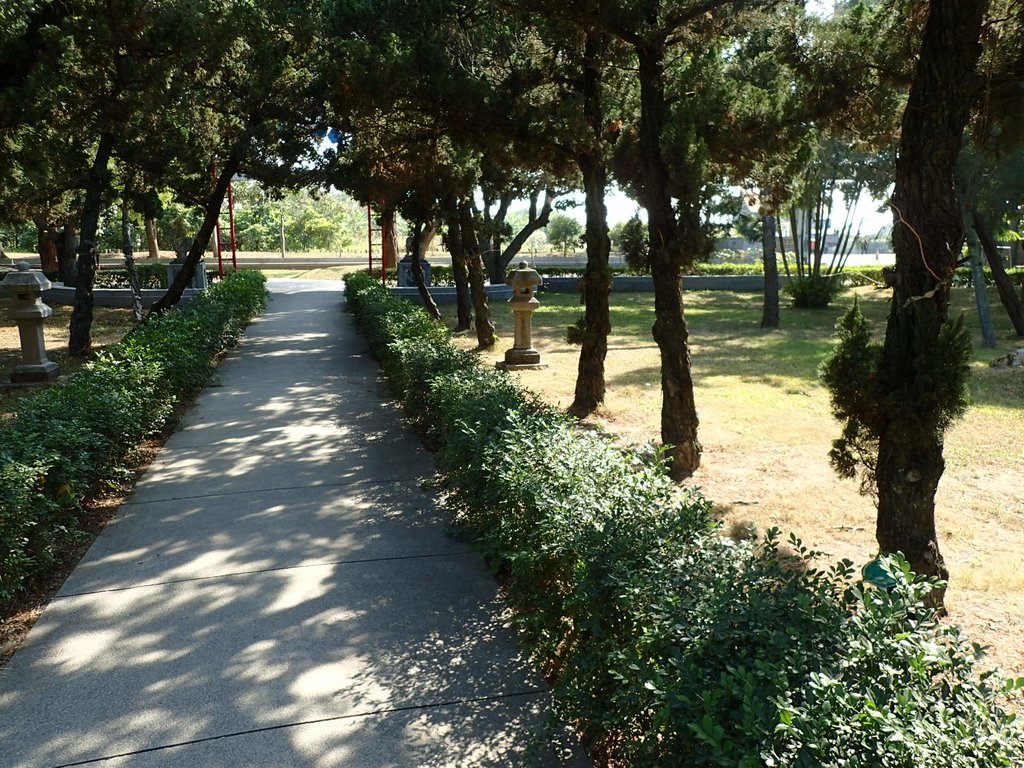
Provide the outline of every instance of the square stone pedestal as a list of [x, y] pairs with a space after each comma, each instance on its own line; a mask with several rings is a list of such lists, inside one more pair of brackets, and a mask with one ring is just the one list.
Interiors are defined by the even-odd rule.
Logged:
[[505, 359], [496, 363], [497, 368], [503, 370], [538, 370], [548, 368], [546, 364], [541, 363], [540, 353], [535, 349], [531, 347], [526, 349], [518, 348], [512, 348], [506, 351]]
[[41, 364], [33, 365], [18, 365], [11, 371], [10, 380], [12, 385], [39, 385], [51, 383], [59, 377], [59, 366], [51, 360]]

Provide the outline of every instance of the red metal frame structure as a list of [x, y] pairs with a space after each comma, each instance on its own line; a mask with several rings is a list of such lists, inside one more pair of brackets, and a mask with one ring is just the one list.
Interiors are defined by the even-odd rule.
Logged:
[[[232, 268], [237, 271], [237, 249], [233, 199], [233, 186], [229, 181], [227, 192], [227, 197], [229, 209], [229, 231], [232, 256]], [[219, 215], [214, 230], [214, 249], [217, 257], [218, 269], [218, 277], [224, 278], [224, 269], [221, 242], [220, 220]], [[211, 178], [216, 185], [217, 175], [215, 162], [211, 161]]]
[[380, 272], [382, 285], [386, 285], [387, 278], [383, 238], [384, 236], [383, 229], [378, 229], [374, 227], [372, 203], [367, 205], [368, 239], [368, 271], [373, 275], [374, 267], [374, 233], [380, 233], [380, 242], [379, 240], [381, 265]]

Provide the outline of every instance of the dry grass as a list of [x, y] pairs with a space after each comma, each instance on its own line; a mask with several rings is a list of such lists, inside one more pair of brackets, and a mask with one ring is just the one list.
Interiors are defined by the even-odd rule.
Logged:
[[[839, 430], [830, 413], [827, 394], [817, 379], [816, 367], [831, 345], [831, 333], [841, 309], [819, 312], [784, 309], [781, 330], [770, 332], [760, 330], [760, 297], [755, 294], [687, 293], [697, 405], [702, 424], [703, 466], [693, 480], [714, 503], [728, 525], [754, 524], [761, 532], [773, 526], [795, 533], [811, 546], [862, 563], [875, 553], [873, 500], [858, 493], [857, 483], [838, 479], [828, 466], [827, 453]], [[974, 640], [992, 646], [991, 660], [1020, 676], [1024, 672], [1024, 571], [1018, 565], [1024, 537], [1024, 371], [988, 368], [987, 361], [1021, 344], [1002, 329], [999, 350], [976, 350], [971, 387], [973, 404], [965, 418], [949, 432], [946, 443], [947, 468], [937, 498], [940, 543], [952, 575], [948, 603], [953, 620], [964, 625]], [[605, 407], [589, 420], [635, 444], [658, 439], [660, 403], [659, 355], [650, 335], [654, 302], [651, 294], [615, 294], [606, 376], [608, 386]], [[549, 369], [517, 373], [523, 384], [563, 408], [571, 403], [579, 349], [564, 342], [564, 328], [581, 314], [575, 296], [546, 294], [534, 321], [534, 341]], [[881, 293], [858, 288], [863, 310], [882, 334], [887, 306]], [[512, 341], [509, 313], [499, 305], [493, 313], [502, 341], [487, 356], [498, 361]], [[970, 292], [957, 290], [954, 307], [968, 309], [974, 304]], [[472, 335], [460, 342], [471, 347]]]

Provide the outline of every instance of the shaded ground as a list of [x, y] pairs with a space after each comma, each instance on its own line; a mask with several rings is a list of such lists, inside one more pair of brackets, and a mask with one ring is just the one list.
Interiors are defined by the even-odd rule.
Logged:
[[[21, 361], [19, 334], [16, 326], [9, 318], [10, 298], [0, 296], [0, 414], [9, 411], [14, 401], [27, 391], [23, 389], [13, 389], [8, 386], [11, 369]], [[72, 307], [53, 305], [54, 315], [44, 322], [44, 336], [48, 357], [60, 366], [61, 373], [71, 372], [81, 365], [81, 361], [70, 359], [67, 354], [68, 338], [68, 326]], [[97, 350], [108, 344], [118, 341], [132, 326], [131, 309], [118, 309], [96, 308], [92, 330], [93, 347]]]

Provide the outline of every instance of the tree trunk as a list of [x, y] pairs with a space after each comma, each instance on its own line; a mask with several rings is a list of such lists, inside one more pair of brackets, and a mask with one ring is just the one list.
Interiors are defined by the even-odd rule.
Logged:
[[970, 262], [970, 267], [980, 328], [982, 336], [982, 345], [987, 348], [994, 348], [996, 343], [994, 330], [992, 324], [990, 308], [986, 292], [986, 286], [983, 268], [983, 257], [976, 233], [974, 236], [968, 236], [968, 250]]
[[1024, 303], [1016, 293], [1003, 265], [996, 243], [986, 223], [977, 210], [972, 210], [972, 224], [983, 249], [996, 285], [1000, 299], [1011, 321], [1015, 332], [1018, 337], [1024, 337]]
[[66, 286], [74, 287], [77, 281], [77, 273], [78, 267], [77, 256], [80, 240], [74, 227], [69, 223], [65, 223], [59, 238], [53, 233], [54, 241], [57, 246], [57, 255], [60, 281]]
[[466, 331], [472, 328], [473, 322], [469, 281], [461, 235], [457, 203], [451, 202], [445, 207], [446, 243], [452, 262], [453, 275], [456, 288], [457, 312], [457, 323], [455, 331]]
[[584, 325], [574, 400], [569, 409], [570, 413], [580, 417], [590, 414], [603, 402], [606, 388], [605, 369], [610, 323], [609, 296], [612, 282], [609, 267], [610, 242], [605, 201], [607, 174], [602, 155], [601, 137], [605, 126], [602, 107], [601, 46], [596, 33], [587, 34], [584, 56], [583, 79], [584, 111], [593, 144], [577, 158], [584, 184], [586, 213], [585, 239], [587, 252], [587, 263], [581, 284], [582, 298], [585, 306]]
[[155, 219], [151, 217], [145, 217], [145, 230], [148, 252], [148, 258], [155, 259], [159, 257], [159, 245], [157, 236], [156, 223]]
[[512, 193], [506, 192], [500, 196], [497, 210], [492, 217], [490, 210], [491, 200], [485, 198], [483, 208], [485, 227], [488, 233], [486, 239], [487, 246], [482, 256], [485, 269], [492, 285], [504, 282], [504, 266], [500, 261], [502, 253], [501, 247], [502, 239], [501, 232], [510, 206], [513, 200]]
[[131, 240], [131, 228], [129, 208], [126, 195], [121, 204], [121, 223], [122, 247], [129, 283], [133, 298], [133, 320], [136, 325], [141, 324], [144, 318], [140, 283], [133, 252], [133, 248]]
[[[951, 281], [966, 233], [954, 183], [954, 170], [969, 112], [980, 89], [975, 69], [981, 50], [980, 33], [987, 0], [932, 0], [923, 36], [919, 61], [903, 117], [893, 197], [895, 268], [892, 300], [879, 372], [880, 396], [889, 407], [880, 434], [875, 474], [878, 493], [877, 539], [882, 552], [902, 552], [917, 573], [944, 579], [949, 578], [937, 541], [935, 521], [935, 492], [944, 469], [943, 434], [947, 414], [933, 405], [936, 370], [928, 362], [950, 357], [949, 336], [942, 331], [948, 312]], [[932, 604], [941, 610], [945, 589], [936, 590], [931, 597]]]
[[385, 205], [381, 211], [381, 216], [382, 258], [385, 269], [397, 269], [398, 258], [397, 247], [396, 214], [395, 208], [391, 205]]
[[475, 318], [475, 326], [479, 348], [488, 349], [494, 346], [495, 342], [494, 326], [491, 320], [484, 284], [483, 268], [470, 203], [464, 199], [459, 206], [459, 220], [464, 261], [467, 267]]
[[[685, 218], [681, 225], [677, 222], [669, 187], [669, 175], [662, 153], [661, 138], [668, 120], [664, 92], [663, 50], [638, 44], [637, 49], [641, 90], [641, 113], [639, 127], [639, 138], [643, 177], [640, 199], [647, 211], [651, 269], [655, 291], [655, 320], [653, 336], [660, 349], [662, 378], [661, 439], [669, 449], [672, 477], [682, 479], [691, 476], [700, 465], [701, 446], [697, 438], [698, 422], [694, 398], [688, 344], [688, 331], [684, 316], [680, 280], [684, 251], [699, 234], [699, 207], [693, 199], [679, 200], [678, 207]], [[692, 178], [688, 197], [699, 196], [699, 184]]]
[[587, 213], [585, 237], [587, 250], [587, 264], [581, 283], [582, 300], [585, 306], [584, 325], [574, 400], [568, 412], [580, 417], [590, 414], [603, 402], [606, 388], [605, 375], [605, 362], [608, 345], [608, 336], [611, 330], [609, 300], [612, 281], [608, 263], [611, 246], [608, 231], [605, 201], [606, 173], [599, 155], [581, 163], [584, 180]]
[[414, 283], [417, 289], [425, 311], [436, 320], [441, 320], [441, 314], [426, 285], [422, 263], [424, 247], [422, 239], [424, 228], [423, 223], [416, 223], [413, 238], [413, 249], [411, 271]]
[[51, 279], [59, 277], [59, 265], [57, 244], [54, 238], [54, 227], [39, 219], [36, 223], [37, 231], [37, 249], [39, 254], [41, 271]]
[[160, 314], [179, 302], [186, 288], [191, 281], [201, 258], [205, 252], [219, 218], [229, 183], [240, 167], [244, 146], [238, 146], [222, 165], [213, 190], [206, 204], [203, 220], [188, 252], [184, 264], [163, 296], [150, 307], [149, 315]]
[[507, 270], [512, 261], [519, 253], [531, 235], [547, 226], [552, 211], [554, 195], [552, 190], [544, 190], [545, 199], [538, 214], [536, 207], [536, 198], [531, 200], [530, 213], [527, 223], [502, 252], [497, 262], [497, 268], [491, 278], [491, 284], [498, 284], [504, 283]]
[[78, 252], [78, 263], [74, 302], [69, 328], [69, 355], [73, 357], [88, 357], [91, 353], [91, 326], [93, 318], [93, 291], [98, 263], [98, 251], [96, 245], [96, 237], [102, 205], [102, 192], [108, 173], [107, 167], [114, 144], [114, 135], [105, 132], [100, 138], [93, 164], [87, 177]]
[[436, 236], [439, 224], [435, 221], [424, 223], [421, 233], [416, 240], [418, 246], [421, 259], [426, 260], [426, 256]]
[[779, 328], [780, 322], [779, 277], [776, 250], [776, 221], [774, 215], [769, 214], [762, 217], [762, 238], [764, 282], [764, 298], [761, 328]]

